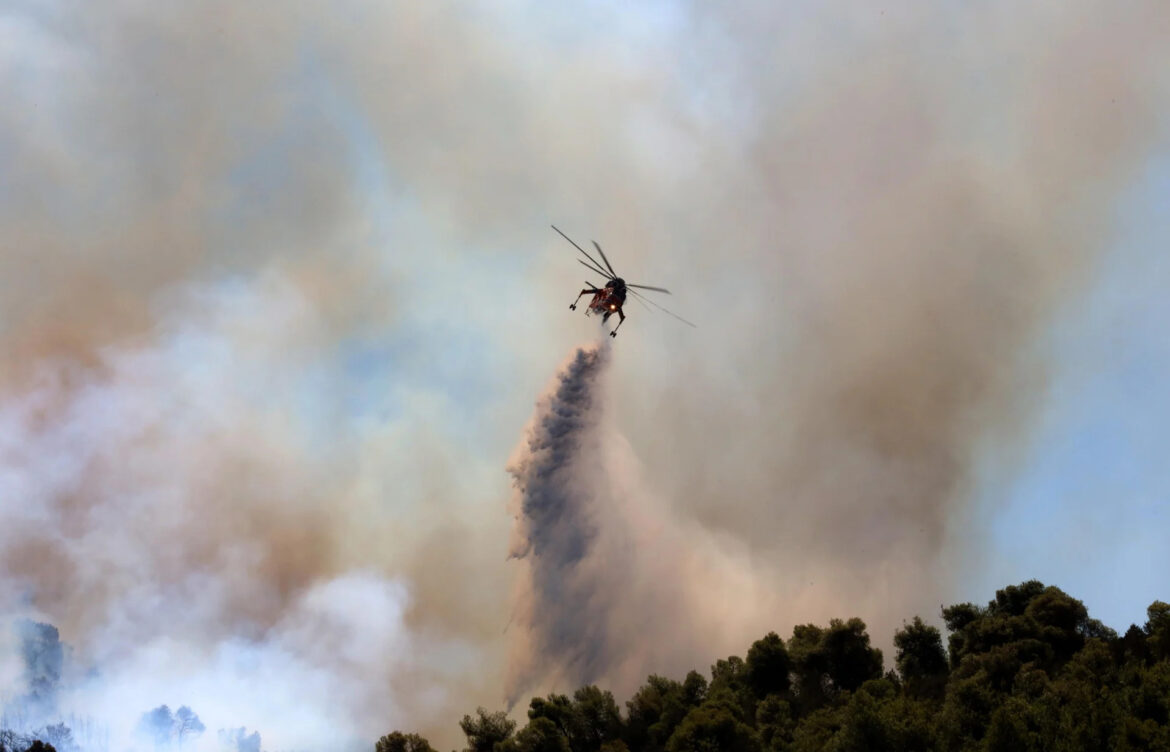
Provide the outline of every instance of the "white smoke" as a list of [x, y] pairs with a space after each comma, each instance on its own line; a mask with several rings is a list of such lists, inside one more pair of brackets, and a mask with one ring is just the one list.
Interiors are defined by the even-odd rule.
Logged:
[[[161, 704], [191, 706], [210, 730], [198, 744], [217, 745], [215, 729], [244, 726], [259, 729], [267, 748], [362, 748], [397, 724], [427, 722], [448, 697], [440, 673], [463, 668], [466, 650], [454, 636], [431, 636], [409, 626], [414, 600], [402, 569], [414, 546], [350, 534], [364, 524], [375, 524], [378, 537], [391, 529], [392, 514], [366, 487], [381, 488], [382, 449], [405, 459], [397, 427], [351, 425], [339, 419], [316, 386], [318, 360], [327, 360], [316, 314], [295, 285], [277, 273], [251, 283], [230, 280], [214, 287], [183, 291], [148, 338], [102, 351], [96, 362], [46, 362], [24, 392], [0, 402], [0, 513], [0, 557], [8, 574], [0, 583], [2, 612], [55, 623], [77, 650], [69, 675], [62, 678], [55, 717], [27, 718], [24, 730], [71, 716], [96, 718], [109, 727], [115, 745], [129, 745], [141, 714]], [[0, 670], [21, 685], [18, 643], [6, 640]]]
[[[131, 741], [139, 717], [128, 709], [148, 710], [162, 703], [191, 705], [210, 730], [245, 726], [258, 729], [269, 749], [316, 748], [365, 749], [384, 729], [385, 723], [406, 721], [386, 686], [386, 670], [406, 670], [410, 655], [419, 648], [403, 624], [410, 597], [404, 585], [374, 573], [352, 572], [308, 588], [274, 625], [252, 640], [224, 634], [218, 642], [205, 644], [159, 634], [134, 647], [64, 698], [64, 704], [112, 721], [112, 738]], [[202, 734], [196, 749], [215, 749], [218, 742], [215, 732]]]
[[[1165, 0], [943, 4], [915, 0], [893, 10], [847, 3], [605, 4], [549, 10], [544, 3], [273, 3], [44, 0], [0, 5], [0, 552], [2, 613], [55, 623], [83, 665], [117, 678], [165, 647], [222, 666], [244, 646], [269, 664], [287, 652], [320, 591], [340, 599], [355, 577], [410, 655], [376, 656], [321, 721], [356, 719], [343, 737], [375, 736], [399, 725], [455, 747], [461, 714], [500, 701], [509, 574], [500, 465], [567, 326], [564, 307], [581, 283], [549, 221], [594, 232], [628, 278], [672, 288], [703, 330], [672, 331], [640, 313], [622, 328], [609, 422], [599, 422], [580, 519], [596, 528], [584, 558], [563, 572], [577, 586], [570, 604], [591, 623], [553, 628], [534, 610], [528, 655], [560, 662], [563, 678], [609, 676], [620, 694], [643, 668], [676, 674], [794, 623], [860, 614], [881, 639], [912, 613], [932, 614], [986, 547], [968, 509], [988, 445], [1006, 454], [1027, 431], [1050, 365], [1033, 345], [1094, 272], [1134, 173], [1163, 145], [1168, 93]], [[289, 659], [290, 677], [326, 673], [337, 686], [355, 674], [314, 654]], [[283, 745], [283, 717], [229, 719]], [[200, 708], [201, 698], [166, 695], [118, 712], [131, 719], [160, 702]], [[340, 605], [325, 622], [361, 636], [368, 625]], [[373, 359], [393, 363], [369, 379], [352, 378]], [[288, 709], [290, 724], [317, 701], [307, 696]]]

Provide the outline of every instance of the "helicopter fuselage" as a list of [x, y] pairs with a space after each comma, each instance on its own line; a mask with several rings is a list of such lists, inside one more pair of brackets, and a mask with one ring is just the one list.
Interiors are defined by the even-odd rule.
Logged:
[[627, 291], [624, 281], [620, 278], [616, 278], [606, 283], [606, 285], [595, 293], [586, 312], [603, 314], [606, 318], [621, 309], [626, 299]]
[[[598, 288], [592, 282], [586, 281], [587, 287], [581, 290], [569, 306], [569, 310], [576, 310], [581, 297], [588, 295], [592, 296], [586, 310], [586, 315], [596, 313], [602, 315], [604, 321], [608, 321], [611, 315], [616, 313], [620, 319], [618, 324], [608, 335], [614, 338], [626, 317], [623, 311], [623, 306], [629, 293], [648, 303], [661, 307], [646, 298], [639, 290], [643, 290], [669, 294], [669, 290], [644, 284], [626, 283], [624, 279], [619, 277], [599, 244], [593, 240], [593, 244], [600, 261], [592, 256], [554, 225], [552, 228], [579, 251], [583, 258], [576, 259], [579, 264], [608, 280], [604, 287]], [[663, 308], [663, 311], [692, 326], [695, 326]]]

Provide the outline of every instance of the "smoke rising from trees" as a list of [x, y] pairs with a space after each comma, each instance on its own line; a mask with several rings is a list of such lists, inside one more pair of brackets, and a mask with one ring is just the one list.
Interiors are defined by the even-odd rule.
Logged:
[[[56, 625], [84, 668], [102, 671], [57, 701], [120, 719], [114, 733], [128, 735], [145, 708], [190, 703], [210, 729], [247, 726], [275, 746], [373, 738], [403, 715], [425, 733], [479, 704], [494, 705], [505, 673], [511, 688], [596, 675], [629, 690], [650, 671], [683, 672], [713, 649], [728, 653], [765, 631], [843, 613], [861, 615], [883, 645], [904, 616], [949, 600], [965, 555], [978, 559], [983, 531], [966, 516], [982, 459], [1025, 434], [1049, 366], [1033, 343], [1080, 291], [1109, 239], [1117, 201], [1161, 139], [1170, 90], [1165, 2], [906, 4], [901, 6], [656, 3], [633, 12], [602, 3], [563, 16], [539, 3], [427, 4], [193, 2], [70, 4], [51, 0], [0, 9], [0, 552], [0, 615]], [[507, 454], [554, 357], [579, 333], [564, 307], [580, 283], [549, 222], [599, 238], [624, 274], [672, 288], [699, 332], [677, 331], [645, 311], [623, 326], [591, 458], [607, 483], [579, 503], [585, 552], [565, 601], [530, 568], [545, 550], [506, 563]], [[558, 622], [574, 606], [600, 618], [583, 633]], [[14, 680], [11, 641], [0, 640], [0, 677]], [[524, 534], [574, 540], [534, 517]], [[301, 688], [226, 697], [223, 686]], [[553, 674], [532, 668], [535, 655], [551, 656]], [[666, 640], [646, 620], [675, 624]]]

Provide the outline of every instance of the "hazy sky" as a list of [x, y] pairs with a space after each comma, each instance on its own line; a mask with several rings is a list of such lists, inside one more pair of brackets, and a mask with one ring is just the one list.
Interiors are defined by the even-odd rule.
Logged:
[[1038, 344], [1056, 364], [1029, 447], [1022, 455], [1022, 466], [981, 490], [984, 503], [1007, 502], [991, 524], [989, 567], [966, 578], [967, 585], [985, 588], [1028, 573], [1076, 592], [1104, 622], [1119, 628], [1144, 619], [1144, 600], [1166, 588], [1170, 563], [1170, 549], [1159, 542], [1170, 527], [1170, 476], [1161, 455], [1170, 414], [1165, 385], [1170, 374], [1170, 342], [1162, 328], [1169, 302], [1159, 292], [1170, 279], [1170, 266], [1161, 246], [1170, 229], [1165, 208], [1170, 197], [1170, 157], [1164, 152], [1152, 158], [1117, 205], [1118, 229], [1089, 293], [1072, 304]]
[[[916, 612], [937, 623], [939, 603], [991, 599], [995, 588], [1037, 576], [1083, 599], [1093, 615], [1121, 630], [1169, 592], [1167, 426], [1167, 206], [1170, 196], [1170, 7], [1163, 0], [952, 3], [641, 3], [442, 2], [0, 2], [0, 609], [58, 624], [85, 675], [67, 701], [125, 733], [151, 706], [190, 704], [209, 725], [259, 728], [269, 748], [369, 740], [398, 726], [454, 747], [459, 717], [479, 705], [503, 707], [505, 675], [561, 655], [518, 654], [512, 620], [526, 569], [508, 558], [515, 498], [506, 465], [522, 450], [535, 403], [576, 348], [598, 339], [597, 322], [567, 308], [588, 275], [549, 224], [602, 245], [626, 279], [671, 288], [663, 304], [700, 324], [696, 330], [630, 302], [606, 372], [598, 426], [607, 450], [594, 469], [620, 511], [597, 524], [634, 551], [591, 580], [607, 587], [607, 643], [622, 658], [597, 670], [622, 700], [644, 674], [702, 668], [773, 629], [858, 615], [881, 644]], [[571, 689], [534, 675], [532, 691]], [[5, 654], [0, 679], [20, 674]]]

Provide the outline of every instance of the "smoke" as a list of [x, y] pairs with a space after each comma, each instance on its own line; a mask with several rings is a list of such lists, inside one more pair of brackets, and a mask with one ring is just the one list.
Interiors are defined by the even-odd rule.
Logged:
[[[512, 505], [514, 524], [511, 558], [519, 560], [510, 629], [512, 649], [505, 684], [509, 707], [536, 688], [563, 689], [601, 681], [621, 692], [631, 692], [649, 671], [684, 671], [693, 667], [693, 661], [727, 639], [719, 619], [730, 604], [751, 601], [759, 610], [754, 622], [763, 625], [765, 615], [777, 605], [773, 597], [754, 588], [757, 574], [736, 548], [680, 518], [645, 483], [635, 450], [623, 436], [613, 415], [608, 378], [614, 353], [608, 338], [597, 344], [577, 349], [536, 404], [536, 411], [508, 466], [514, 485]], [[653, 641], [630, 638], [639, 631], [657, 635]]]
[[[623, 692], [648, 671], [683, 672], [793, 623], [861, 615], [880, 639], [915, 611], [929, 616], [963, 584], [962, 566], [985, 550], [975, 498], [989, 466], [1005, 473], [1052, 367], [1035, 343], [1081, 292], [1109, 244], [1117, 204], [1164, 132], [1168, 92], [1165, 2], [1007, 2], [860, 8], [851, 3], [595, 4], [566, 11], [510, 0], [463, 6], [400, 3], [48, 2], [0, 7], [0, 526], [0, 611], [58, 626], [88, 684], [57, 698], [67, 713], [93, 702], [119, 728], [160, 704], [192, 706], [210, 729], [255, 728], [271, 748], [374, 738], [397, 726], [426, 733], [439, 748], [459, 743], [452, 719], [526, 685], [598, 679]], [[670, 307], [702, 325], [697, 332], [633, 307], [578, 433], [582, 441], [546, 497], [565, 503], [520, 512], [520, 591], [511, 602], [503, 466], [549, 361], [584, 324], [563, 309], [581, 283], [552, 223], [600, 240], [625, 278], [675, 290]], [[0, 679], [22, 682], [12, 642], [0, 634]]]
[[[623, 636], [611, 633], [607, 618], [621, 592], [607, 589], [595, 564], [603, 516], [610, 516], [614, 500], [609, 476], [602, 462], [600, 427], [605, 409], [603, 380], [610, 360], [610, 345], [602, 343], [578, 350], [557, 377], [552, 391], [538, 402], [535, 418], [508, 469], [517, 492], [513, 509], [516, 519], [511, 556], [523, 560], [522, 588], [516, 602], [515, 626], [521, 648], [514, 656], [505, 690], [511, 706], [539, 675], [555, 665], [559, 680], [569, 686], [593, 682], [607, 670]], [[609, 562], [609, 566], [621, 568], [627, 556]]]
[[[76, 659], [67, 676], [43, 654], [21, 681], [40, 703], [25, 729], [72, 715], [102, 719], [117, 743], [129, 743], [139, 715], [162, 703], [191, 706], [210, 728], [258, 727], [274, 748], [304, 746], [364, 747], [391, 725], [428, 718], [445, 700], [442, 673], [466, 659], [458, 635], [418, 631], [411, 622], [416, 604], [400, 558], [411, 553], [385, 541], [392, 517], [366, 489], [383, 487], [382, 472], [395, 469], [380, 456], [411, 440], [378, 426], [349, 426], [322, 442], [318, 427], [336, 406], [320, 404], [314, 383], [324, 375], [297, 362], [321, 358], [315, 315], [296, 287], [275, 276], [256, 285], [227, 284], [175, 301], [150, 339], [100, 352], [94, 364], [48, 364], [24, 393], [10, 394], [0, 413], [4, 436], [21, 438], [0, 449], [0, 480], [7, 491], [0, 555], [6, 573], [0, 592], [5, 614], [27, 614], [58, 625], [74, 644]], [[282, 407], [296, 402], [306, 406], [294, 421]], [[416, 690], [398, 701], [401, 682], [411, 682]], [[363, 537], [355, 528], [375, 523], [374, 536]], [[63, 680], [41, 688], [48, 673]]]
[[[678, 215], [679, 228], [656, 235], [657, 248], [706, 247], [696, 266], [708, 302], [701, 350], [680, 361], [675, 343], [637, 359], [635, 373], [667, 359], [680, 375], [660, 391], [641, 384], [623, 386], [618, 402], [656, 488], [709, 529], [729, 533], [782, 573], [772, 586], [787, 596], [779, 624], [857, 613], [875, 629], [880, 645], [908, 614], [931, 615], [963, 585], [966, 566], [980, 567], [989, 510], [971, 505], [988, 477], [1011, 477], [1053, 365], [1038, 344], [1053, 321], [1078, 300], [1109, 243], [1117, 197], [1159, 141], [1156, 112], [1165, 113], [1165, 51], [1157, 48], [1149, 23], [1165, 28], [1165, 10], [1148, 3], [1009, 6], [995, 2], [976, 11], [918, 4], [866, 13], [844, 24], [837, 8], [788, 13], [753, 4], [703, 15], [713, 25], [705, 43], [732, 56], [727, 89], [756, 108], [743, 121], [747, 132], [697, 165], [705, 182], [728, 189], [703, 215]], [[757, 607], [746, 602], [727, 618], [750, 624]], [[839, 56], [816, 55], [811, 44], [842, 45]], [[654, 268], [671, 268], [666, 252], [656, 254]]]

